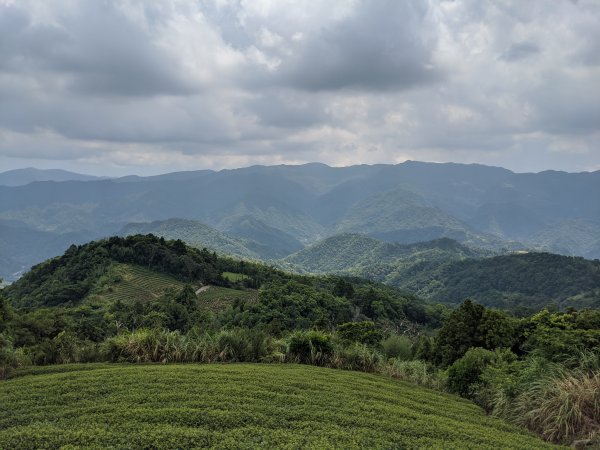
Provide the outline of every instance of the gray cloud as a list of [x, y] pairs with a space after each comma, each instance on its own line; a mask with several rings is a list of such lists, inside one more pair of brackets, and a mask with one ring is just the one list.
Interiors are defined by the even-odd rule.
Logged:
[[0, 164], [4, 167], [61, 165], [99, 173], [148, 173], [204, 167], [217, 168], [262, 163], [321, 161], [332, 164], [400, 162], [406, 159], [490, 163], [520, 170], [600, 168], [600, 92], [597, 81], [600, 75], [600, 4], [591, 0], [546, 2], [542, 0], [489, 3], [472, 0], [456, 2], [368, 1], [364, 0], [323, 2], [270, 0], [253, 1], [115, 0], [102, 2], [63, 0], [51, 2], [0, 0]]
[[302, 42], [293, 57], [282, 64], [282, 77], [294, 87], [316, 91], [349, 88], [374, 90], [405, 89], [417, 85], [438, 81], [441, 77], [440, 70], [432, 66], [431, 53], [435, 40], [420, 31], [426, 26], [425, 19], [427, 8], [425, 3], [392, 0], [386, 1], [360, 3], [350, 17], [310, 35]]
[[521, 43], [516, 43], [510, 46], [501, 56], [501, 58], [507, 61], [516, 61], [527, 58], [536, 54], [540, 53], [540, 48], [536, 44], [528, 42], [523, 42]]

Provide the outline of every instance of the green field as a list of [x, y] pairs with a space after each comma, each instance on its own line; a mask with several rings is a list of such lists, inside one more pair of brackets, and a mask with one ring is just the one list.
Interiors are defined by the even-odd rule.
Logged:
[[241, 273], [229, 272], [225, 271], [227, 272], [223, 272], [223, 277], [232, 282], [242, 281], [249, 278], [247, 275]]
[[209, 289], [198, 294], [199, 306], [205, 308], [213, 312], [220, 312], [226, 309], [231, 303], [237, 299], [243, 300], [247, 303], [253, 303], [257, 301], [258, 295], [258, 290], [239, 290], [215, 286], [211, 286]]
[[168, 275], [137, 266], [125, 264], [114, 264], [99, 285], [88, 297], [89, 300], [98, 300], [110, 302], [118, 301], [145, 300], [160, 298], [168, 289], [179, 290], [186, 284]]
[[0, 383], [0, 449], [79, 447], [146, 448], [190, 448], [201, 447], [230, 448], [411, 448], [422, 447], [445, 448], [545, 448], [544, 442], [499, 420], [485, 416], [480, 409], [468, 401], [377, 375], [296, 365], [232, 364], [228, 365], [81, 365], [44, 367]]

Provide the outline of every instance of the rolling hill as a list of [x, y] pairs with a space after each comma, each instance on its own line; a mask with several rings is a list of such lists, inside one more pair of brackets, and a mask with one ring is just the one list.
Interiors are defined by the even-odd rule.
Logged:
[[280, 267], [300, 272], [317, 273], [336, 273], [363, 277], [388, 284], [425, 298], [448, 304], [458, 304], [468, 297], [485, 305], [516, 311], [527, 312], [536, 311], [551, 303], [561, 307], [600, 307], [600, 262], [547, 253], [523, 253], [496, 255], [492, 252], [470, 248], [448, 238], [407, 245], [386, 243], [364, 235], [346, 234], [328, 238], [287, 257], [281, 262]]
[[492, 252], [468, 247], [448, 238], [441, 238], [436, 240], [411, 244], [388, 243], [363, 234], [354, 234], [348, 233], [334, 236], [325, 239], [287, 257], [281, 262], [281, 266], [298, 272], [319, 273], [342, 273], [366, 277], [383, 281], [395, 270], [408, 269], [425, 261], [431, 263], [443, 263], [453, 260], [485, 256], [492, 256]]
[[549, 444], [500, 420], [488, 417], [475, 405], [465, 400], [377, 375], [296, 365], [235, 364], [219, 365], [150, 365], [134, 366], [101, 364], [87, 365], [53, 366], [0, 383], [0, 448], [114, 447], [231, 448], [415, 448], [419, 447], [468, 448], [552, 448]]

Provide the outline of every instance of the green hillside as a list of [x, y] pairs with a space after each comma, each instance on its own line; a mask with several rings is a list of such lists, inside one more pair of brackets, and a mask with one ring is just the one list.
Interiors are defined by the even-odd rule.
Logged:
[[366, 277], [380, 281], [384, 281], [425, 261], [433, 264], [472, 257], [489, 256], [493, 254], [489, 251], [469, 248], [449, 238], [443, 238], [430, 241], [411, 244], [388, 243], [365, 235], [357, 234], [342, 234], [327, 238], [284, 259], [282, 263], [283, 267], [302, 272], [317, 273], [342, 273]]
[[364, 235], [344, 234], [328, 238], [285, 258], [280, 267], [301, 272], [316, 273], [336, 273], [363, 277], [399, 288], [425, 298], [448, 304], [457, 304], [469, 297], [485, 305], [520, 312], [534, 312], [552, 303], [564, 309], [570, 305], [577, 308], [600, 307], [600, 263], [577, 257], [571, 257], [546, 253], [520, 253], [494, 256], [490, 251], [473, 249], [448, 238], [406, 245], [386, 243]]
[[[468, 297], [488, 306], [492, 306], [510, 310], [521, 308], [537, 310], [552, 302], [562, 308], [572, 306], [578, 308], [600, 308], [600, 262], [587, 260], [580, 257], [571, 257], [546, 253], [528, 253], [522, 254], [503, 255], [485, 259], [472, 259], [456, 262], [441, 266], [437, 269], [419, 274], [422, 284], [429, 283], [431, 297], [451, 303], [459, 303]], [[407, 287], [398, 282], [399, 287]]]
[[474, 404], [462, 399], [377, 375], [296, 365], [132, 365], [91, 365], [57, 366], [0, 383], [0, 448], [22, 449], [71, 447], [162, 448], [382, 448], [551, 448], [548, 444], [502, 421], [488, 417]]

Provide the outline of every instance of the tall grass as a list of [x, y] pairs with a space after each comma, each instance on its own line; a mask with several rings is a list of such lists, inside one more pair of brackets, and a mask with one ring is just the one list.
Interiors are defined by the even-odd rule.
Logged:
[[520, 422], [550, 441], [570, 441], [576, 438], [586, 438], [595, 439], [600, 437], [600, 372], [573, 371], [565, 373], [554, 378], [542, 379], [533, 384], [529, 390], [519, 396], [516, 403], [516, 411], [520, 412]]
[[[551, 363], [544, 359], [534, 357], [503, 368], [487, 380], [486, 388], [492, 399], [491, 410], [493, 414], [528, 428], [551, 442], [569, 443], [578, 440], [593, 442], [600, 447], [600, 352], [587, 350], [575, 354], [564, 364]], [[487, 374], [493, 373], [493, 367]]]
[[417, 360], [407, 361], [399, 359], [391, 359], [382, 369], [382, 373], [386, 374], [394, 378], [413, 383], [426, 387], [439, 390], [445, 390], [445, 378], [443, 372], [437, 369], [431, 364], [421, 360]]

